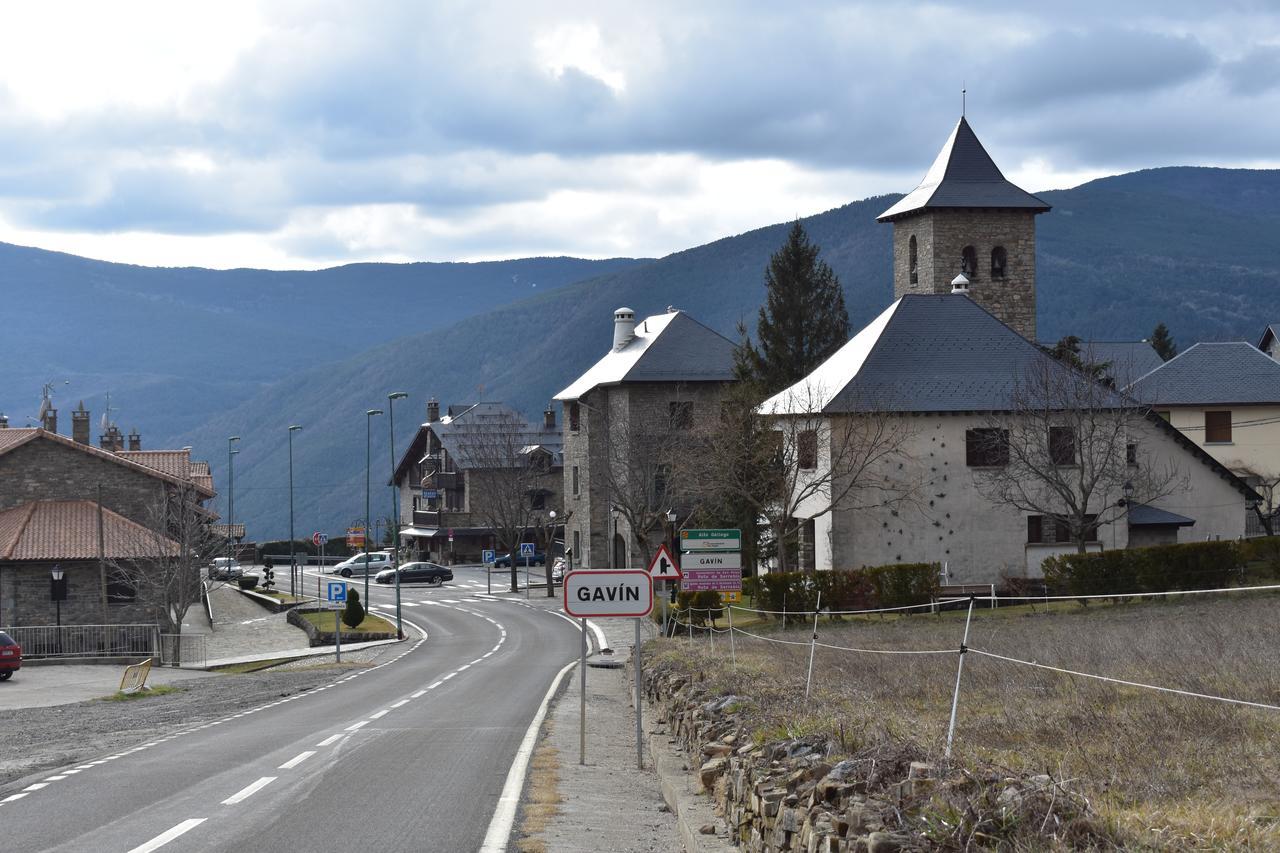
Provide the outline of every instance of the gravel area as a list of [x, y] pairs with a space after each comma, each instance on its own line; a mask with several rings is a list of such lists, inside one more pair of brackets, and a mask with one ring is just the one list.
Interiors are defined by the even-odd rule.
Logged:
[[368, 666], [386, 651], [383, 647], [345, 654], [342, 665], [316, 660], [298, 661], [256, 673], [223, 675], [181, 683], [177, 692], [126, 701], [95, 700], [51, 707], [19, 709], [5, 712], [5, 741], [0, 753], [0, 785], [29, 774], [87, 760], [270, 701], [330, 683], [351, 668]]

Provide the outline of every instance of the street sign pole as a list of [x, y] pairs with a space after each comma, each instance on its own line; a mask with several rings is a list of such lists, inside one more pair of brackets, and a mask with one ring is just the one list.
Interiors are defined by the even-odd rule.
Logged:
[[341, 663], [341, 630], [340, 617], [341, 613], [340, 609], [335, 608], [335, 663]]
[[580, 681], [580, 757], [579, 762], [580, 766], [585, 766], [586, 738], [586, 687], [587, 671], [586, 667], [587, 651], [587, 624], [585, 618], [580, 618], [581, 635], [580, 654], [580, 667], [579, 671]]
[[638, 616], [634, 621], [635, 625], [634, 650], [635, 692], [636, 746], [637, 769], [644, 770], [642, 730], [642, 712], [643, 702], [642, 691], [641, 636], [641, 620]]

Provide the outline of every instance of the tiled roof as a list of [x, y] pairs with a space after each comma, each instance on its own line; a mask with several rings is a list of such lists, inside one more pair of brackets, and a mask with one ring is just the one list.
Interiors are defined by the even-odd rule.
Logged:
[[121, 450], [115, 452], [121, 457], [155, 469], [179, 478], [191, 479], [191, 463], [189, 450], [141, 450], [135, 451]]
[[553, 399], [562, 401], [578, 400], [597, 386], [633, 382], [669, 382], [728, 381], [733, 379], [733, 343], [680, 310], [666, 313], [652, 316], [636, 323], [634, 338], [620, 349], [610, 351]]
[[199, 476], [203, 475], [207, 476], [211, 474], [210, 464], [206, 461], [200, 460], [192, 460], [190, 464], [191, 466], [191, 472], [193, 476]]
[[1037, 213], [1050, 210], [1050, 206], [1035, 196], [1021, 189], [1007, 180], [979, 141], [966, 119], [962, 117], [933, 163], [920, 185], [879, 216], [878, 221], [887, 221], [906, 215], [936, 208], [1014, 208], [1030, 210]]
[[1191, 405], [1249, 405], [1280, 404], [1280, 364], [1247, 342], [1226, 342], [1222, 343], [1198, 343], [1139, 379], [1130, 386], [1129, 392], [1147, 404], [1158, 406]]
[[[210, 524], [210, 529], [215, 537], [225, 539], [228, 535], [228, 525], [222, 523]], [[230, 525], [232, 538], [238, 540], [245, 538], [245, 526], [242, 522]]]
[[[0, 561], [94, 560], [99, 557], [98, 534], [98, 507], [93, 501], [34, 501], [0, 512]], [[155, 535], [146, 528], [107, 509], [102, 508], [103, 556], [109, 559], [140, 559], [177, 554], [180, 546], [169, 539]]]
[[[127, 458], [128, 451], [116, 453], [99, 449], [90, 445], [80, 443], [67, 436], [37, 428], [0, 429], [0, 456], [30, 441], [39, 439], [48, 440], [87, 454], [140, 471], [178, 485], [185, 485], [192, 482], [187, 475], [176, 475], [162, 469]], [[204, 488], [197, 484], [197, 488], [206, 492], [209, 498], [215, 494], [211, 487]]]
[[1080, 354], [1083, 361], [1088, 364], [1109, 364], [1106, 374], [1114, 380], [1118, 387], [1127, 386], [1138, 378], [1161, 366], [1164, 362], [1148, 341], [1124, 341], [1120, 342], [1100, 341], [1082, 341], [1079, 345]]
[[1195, 520], [1151, 505], [1132, 505], [1127, 514], [1129, 526], [1154, 526], [1165, 525], [1190, 526], [1195, 524]]
[[[1020, 378], [1045, 370], [1075, 375], [1071, 370], [1009, 328], [967, 296], [958, 294], [909, 295], [900, 298], [803, 380], [763, 403], [762, 412], [776, 414], [838, 413], [860, 411], [931, 412], [1012, 411]], [[1127, 405], [1119, 395], [1113, 395], [1116, 406]]]

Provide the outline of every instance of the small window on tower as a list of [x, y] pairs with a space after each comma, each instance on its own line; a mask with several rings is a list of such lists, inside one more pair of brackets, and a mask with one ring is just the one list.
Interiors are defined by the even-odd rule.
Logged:
[[916, 236], [912, 235], [909, 241], [909, 280], [912, 285], [918, 283], [918, 257], [917, 240]]
[[1003, 246], [997, 246], [992, 250], [991, 257], [991, 275], [992, 279], [1002, 279], [1006, 276], [1007, 260], [1007, 253]]
[[972, 281], [976, 275], [977, 264], [976, 259], [976, 251], [974, 247], [970, 245], [963, 248], [962, 253], [962, 259], [961, 271], [964, 276]]

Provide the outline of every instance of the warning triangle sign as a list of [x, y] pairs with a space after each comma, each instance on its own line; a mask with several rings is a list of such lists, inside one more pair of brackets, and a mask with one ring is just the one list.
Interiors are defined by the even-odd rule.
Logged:
[[681, 571], [675, 562], [667, 546], [662, 544], [649, 565], [648, 571], [653, 580], [679, 580], [682, 576]]

